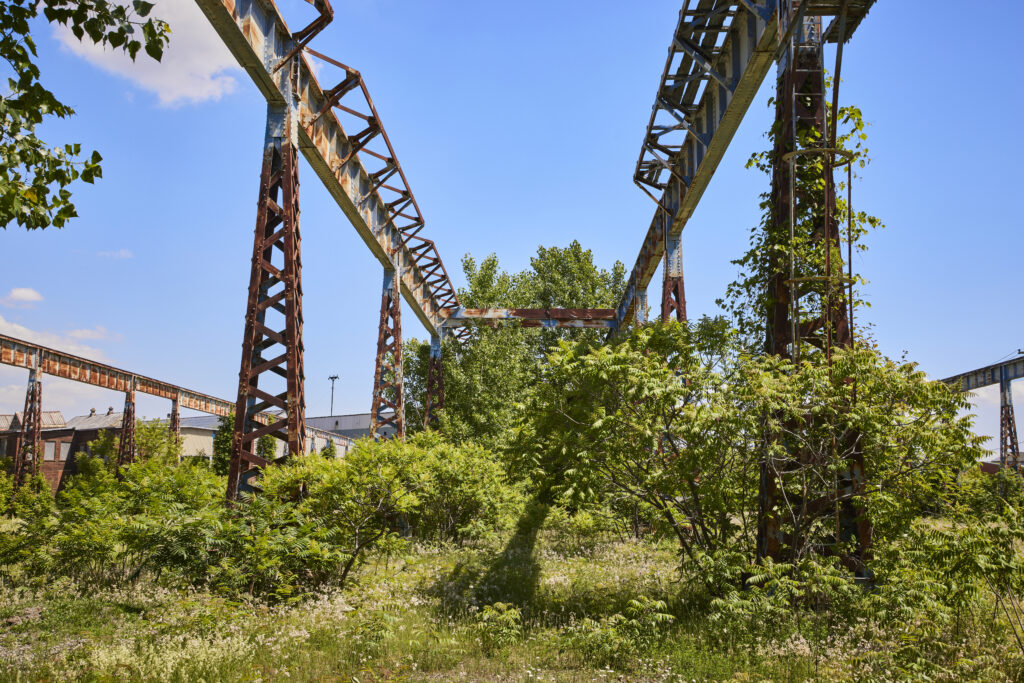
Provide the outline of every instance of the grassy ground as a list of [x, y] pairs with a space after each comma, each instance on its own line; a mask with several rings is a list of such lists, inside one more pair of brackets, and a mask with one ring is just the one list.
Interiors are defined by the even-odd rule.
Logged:
[[[679, 596], [687, 592], [677, 579], [675, 552], [671, 546], [613, 541], [591, 548], [565, 548], [565, 539], [523, 529], [502, 547], [464, 549], [420, 549], [400, 558], [371, 560], [344, 591], [322, 595], [293, 606], [269, 606], [232, 602], [209, 594], [172, 592], [143, 581], [131, 588], [84, 594], [67, 584], [37, 589], [0, 588], [0, 680], [201, 680], [516, 681], [809, 680], [858, 678], [859, 648], [840, 638], [830, 648], [791, 638], [782, 642], [745, 639], [743, 646], [729, 647], [729, 638], [686, 609]], [[618, 649], [616, 639], [595, 626], [603, 616], [628, 612], [630, 600], [639, 596], [665, 601], [677, 620], [653, 632], [654, 644], [640, 657]], [[521, 619], [487, 620], [484, 605], [507, 601], [521, 606]], [[596, 619], [584, 630], [584, 618]]]

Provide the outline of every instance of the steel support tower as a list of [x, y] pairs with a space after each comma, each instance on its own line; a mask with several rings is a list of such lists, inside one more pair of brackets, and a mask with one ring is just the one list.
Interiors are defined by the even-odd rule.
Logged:
[[443, 327], [438, 334], [432, 335], [431, 339], [427, 372], [427, 380], [423, 422], [424, 427], [436, 426], [439, 418], [438, 413], [444, 406], [444, 387], [442, 347], [442, 341], [444, 333]]
[[125, 401], [122, 416], [122, 425], [119, 440], [117, 462], [119, 467], [134, 463], [136, 453], [135, 444], [135, 426], [136, 422], [135, 401], [135, 379], [131, 378], [129, 389], [125, 393]]
[[[773, 242], [789, 245], [788, 255], [782, 250], [774, 251], [768, 290], [770, 299], [765, 342], [766, 353], [799, 361], [809, 349], [818, 349], [830, 363], [834, 348], [852, 346], [852, 276], [843, 272], [840, 230], [833, 170], [846, 159], [835, 147], [835, 111], [829, 122], [820, 16], [803, 16], [813, 2], [782, 1], [780, 28], [791, 41], [779, 60], [771, 201]], [[836, 491], [810, 500], [795, 501], [783, 493], [785, 480], [813, 463], [797, 444], [788, 445], [789, 455], [783, 458], [764, 457], [761, 465], [759, 499], [758, 556], [791, 561], [794, 539], [784, 532], [787, 505], [799, 507], [805, 514], [820, 515], [835, 508], [837, 543], [852, 543], [854, 555], [844, 558], [851, 567], [862, 569], [871, 545], [871, 525], [862, 502], [865, 484], [864, 460], [855, 435], [845, 434], [839, 437], [850, 442], [836, 445], [846, 454], [846, 468], [840, 475]], [[818, 257], [799, 259], [796, 244], [807, 231], [809, 244], [818, 245]], [[836, 88], [838, 83], [846, 19], [844, 1], [839, 23]], [[849, 253], [852, 228], [847, 229], [847, 249]], [[833, 110], [837, 105], [838, 89], [833, 93]]]
[[372, 401], [370, 431], [374, 438], [385, 436], [385, 428], [389, 427], [395, 430], [395, 436], [400, 439], [405, 437], [404, 388], [401, 318], [401, 302], [398, 289], [401, 275], [400, 255], [396, 253], [396, 268], [384, 270]]
[[22, 419], [20, 435], [15, 448], [13, 466], [15, 487], [20, 486], [25, 480], [27, 474], [34, 476], [39, 472], [39, 462], [41, 457], [42, 387], [40, 365], [40, 354], [36, 352], [30, 370]]
[[168, 427], [171, 437], [176, 441], [180, 439], [181, 428], [179, 404], [179, 400], [177, 397], [172, 400], [171, 412], [169, 416], [169, 422]]
[[[233, 447], [229, 470], [227, 497], [233, 500], [237, 495], [240, 476], [251, 467], [263, 467], [270, 463], [256, 454], [259, 437], [270, 435], [286, 442], [288, 455], [305, 453], [304, 388], [302, 329], [302, 302], [298, 183], [297, 134], [292, 98], [288, 97], [284, 106], [269, 105], [257, 213], [235, 417]], [[277, 419], [267, 424], [259, 424], [254, 416], [268, 409], [277, 411]], [[270, 389], [267, 380], [277, 379], [276, 388]]]
[[[681, 234], [675, 236], [667, 235], [664, 266], [661, 309], [661, 320], [667, 322], [673, 314], [678, 321], [687, 321], [685, 293], [683, 271], [682, 240]], [[670, 217], [665, 215], [666, 234], [669, 228]]]
[[1016, 470], [1020, 470], [1022, 463], [1017, 433], [1012, 396], [1010, 371], [1008, 366], [1002, 366], [1000, 372], [1000, 466], [1004, 468], [1011, 467]]

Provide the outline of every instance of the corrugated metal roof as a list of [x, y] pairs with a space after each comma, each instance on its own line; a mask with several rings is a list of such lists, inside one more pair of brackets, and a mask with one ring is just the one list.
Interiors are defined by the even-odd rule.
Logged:
[[120, 428], [122, 423], [122, 413], [113, 413], [111, 414], [99, 414], [75, 417], [67, 422], [67, 426], [76, 430], [87, 430], [113, 428]]
[[[359, 413], [361, 414], [340, 415], [316, 417], [306, 417], [307, 426], [326, 431], [332, 432], [352, 439], [356, 439], [370, 435], [370, 413]], [[384, 428], [385, 435], [393, 434], [396, 430], [389, 425]]]
[[[41, 428], [45, 430], [65, 428], [66, 424], [63, 416], [60, 411], [42, 411], [41, 418]], [[0, 415], [0, 431], [5, 430], [20, 429], [23, 419], [23, 411], [19, 411], [12, 415]]]
[[203, 430], [216, 431], [219, 426], [220, 417], [211, 415], [205, 416], [185, 417], [181, 419], [181, 428], [199, 429]]

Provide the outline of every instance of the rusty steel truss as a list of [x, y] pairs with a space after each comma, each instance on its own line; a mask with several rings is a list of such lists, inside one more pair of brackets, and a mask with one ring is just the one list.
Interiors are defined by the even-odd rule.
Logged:
[[[276, 5], [270, 0], [195, 0], [221, 38], [266, 97], [270, 111], [281, 111], [292, 127], [291, 148], [282, 152], [282, 157], [302, 153], [348, 219], [386, 271], [397, 273], [383, 305], [371, 412], [374, 427], [393, 422], [400, 433], [404, 433], [402, 398], [401, 352], [400, 300], [403, 296], [430, 335], [436, 335], [448, 312], [458, 307], [458, 297], [434, 242], [422, 234], [425, 221], [363, 78], [357, 70], [309, 47], [309, 42], [333, 20], [333, 11], [328, 0], [306, 0], [316, 11], [318, 16], [297, 32], [291, 32]], [[290, 377], [284, 410], [290, 451], [300, 447], [303, 422], [301, 388], [302, 367], [301, 316], [299, 312], [296, 336], [283, 335], [281, 341], [290, 360], [281, 367]], [[260, 358], [260, 341], [251, 339], [248, 319], [259, 304], [250, 297], [239, 394], [239, 412], [257, 391], [252, 373], [270, 370]], [[250, 448], [260, 430], [247, 419], [237, 425], [238, 470], [258, 462]], [[326, 89], [319, 84], [310, 60], [316, 60], [326, 72], [341, 70], [336, 84]], [[239, 473], [232, 469], [228, 495], [233, 498]], [[294, 276], [297, 282], [300, 272], [296, 239]], [[464, 339], [465, 332], [459, 329], [453, 336]], [[263, 404], [276, 405], [266, 396], [262, 396]], [[285, 201], [284, 210], [298, 210]], [[443, 383], [435, 383], [438, 392]]]
[[[692, 215], [747, 110], [774, 61], [781, 57], [791, 36], [786, 29], [779, 30], [780, 13], [787, 10], [779, 0], [685, 0], [671, 41], [634, 173], [634, 181], [657, 205], [616, 313], [616, 329], [644, 316], [635, 314], [639, 305], [645, 305], [645, 292], [672, 240], [679, 236]], [[823, 42], [840, 42], [840, 15], [845, 9], [846, 19], [842, 40], [849, 40], [875, 0], [807, 0], [796, 8], [796, 25], [805, 16], [834, 17], [822, 34]], [[671, 289], [682, 284], [668, 277], [663, 284]]]
[[1000, 424], [999, 451], [1001, 467], [1011, 467], [1019, 471], [1024, 464], [1024, 460], [1021, 456], [1014, 411], [1011, 382], [1024, 376], [1024, 354], [1013, 359], [941, 380], [955, 391], [968, 392], [987, 386], [998, 384], [1000, 389]]
[[[134, 394], [140, 393], [172, 401], [172, 410], [169, 428], [180, 434], [180, 407], [222, 417], [234, 415], [236, 404], [229, 401], [57, 350], [5, 335], [0, 335], [0, 364], [29, 370], [29, 379], [26, 394], [26, 418], [22, 423], [31, 425], [27, 432], [22, 433], [21, 442], [37, 451], [40, 447], [42, 375], [46, 374], [96, 387], [125, 393], [126, 413], [134, 413]], [[307, 426], [305, 430], [307, 440], [324, 443], [330, 439], [341, 445], [340, 451], [349, 451], [353, 442], [348, 438]], [[259, 413], [252, 418], [258, 423], [267, 424], [275, 417], [267, 413]], [[29, 464], [35, 469], [36, 458], [16, 464], [15, 472]], [[24, 449], [15, 448], [15, 457]], [[134, 421], [130, 421], [129, 429], [134, 429]], [[126, 457], [119, 454], [119, 460], [126, 461]], [[122, 430], [127, 426], [123, 418]]]
[[13, 469], [15, 487], [19, 486], [25, 481], [26, 475], [35, 476], [39, 471], [39, 463], [42, 456], [41, 442], [42, 402], [42, 384], [40, 374], [41, 353], [34, 353], [29, 376], [20, 435], [15, 446]]
[[370, 432], [376, 439], [384, 436], [389, 426], [397, 438], [404, 438], [405, 428], [404, 394], [401, 319], [401, 304], [398, 292], [398, 284], [401, 271], [400, 267], [393, 270], [385, 270], [383, 281], [371, 414]]
[[[233, 447], [228, 476], [227, 498], [236, 498], [241, 475], [253, 467], [263, 467], [270, 463], [256, 453], [258, 439], [268, 435], [286, 442], [288, 455], [304, 453], [305, 421], [302, 327], [302, 302], [297, 151], [295, 141], [295, 124], [290, 111], [283, 107], [270, 106], [268, 110], [268, 122], [260, 184], [237, 402], [235, 412]], [[269, 409], [276, 412], [276, 419], [267, 424], [256, 423], [255, 415]], [[277, 383], [272, 390], [267, 383], [276, 379]]]

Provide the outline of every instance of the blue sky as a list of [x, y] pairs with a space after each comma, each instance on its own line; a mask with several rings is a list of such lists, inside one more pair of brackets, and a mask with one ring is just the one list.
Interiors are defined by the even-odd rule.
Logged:
[[[362, 71], [450, 274], [461, 285], [460, 257], [496, 252], [507, 269], [522, 269], [540, 244], [560, 247], [577, 238], [606, 268], [618, 259], [631, 266], [652, 214], [652, 203], [630, 181], [680, 0], [496, 3], [335, 0], [336, 19], [312, 46]], [[43, 79], [78, 115], [43, 131], [50, 142], [77, 141], [104, 154], [104, 179], [76, 190], [80, 218], [62, 230], [2, 232], [4, 266], [0, 274], [0, 329], [226, 398], [235, 396], [265, 113], [264, 99], [223, 48], [191, 0], [160, 0], [153, 14], [170, 19], [174, 33], [164, 64], [136, 63], [83, 46], [43, 23], [37, 29]], [[1024, 5], [1010, 0], [991, 2], [984, 31], [963, 31], [963, 3], [880, 0], [845, 52], [841, 101], [860, 105], [868, 121], [872, 164], [855, 186], [854, 203], [886, 222], [854, 265], [870, 282], [865, 292], [873, 307], [865, 314], [883, 351], [915, 360], [937, 378], [993, 362], [1024, 348], [1024, 321], [1016, 312], [1020, 286], [1022, 151], [1022, 45], [1015, 32], [1024, 20]], [[328, 375], [337, 373], [335, 412], [364, 412], [370, 404], [381, 269], [308, 167], [301, 174], [307, 415], [326, 414], [330, 397]], [[743, 123], [684, 235], [688, 309], [693, 316], [716, 313], [714, 302], [736, 273], [729, 261], [742, 253], [767, 179], [743, 166], [749, 154], [764, 147], [771, 75]], [[43, 403], [70, 416], [123, 401], [118, 394], [47, 379]], [[0, 371], [0, 413], [22, 408], [25, 372], [3, 367]], [[996, 434], [998, 397], [992, 388], [978, 394], [979, 432]], [[301, 1], [278, 2], [296, 26], [309, 14]], [[149, 417], [167, 414], [167, 403], [143, 397], [138, 410]], [[424, 336], [407, 310], [405, 335]], [[1024, 412], [1024, 385], [1014, 392]], [[660, 274], [649, 293], [657, 301]]]

